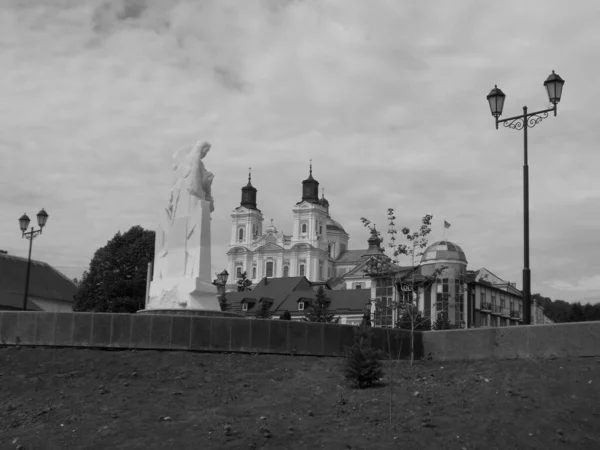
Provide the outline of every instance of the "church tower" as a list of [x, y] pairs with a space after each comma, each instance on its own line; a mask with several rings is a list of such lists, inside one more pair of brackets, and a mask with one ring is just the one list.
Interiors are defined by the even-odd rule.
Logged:
[[235, 209], [232, 214], [232, 227], [230, 243], [230, 247], [243, 247], [250, 249], [253, 241], [262, 235], [262, 223], [264, 219], [262, 213], [257, 207], [257, 189], [252, 186], [251, 181], [251, 173], [249, 173], [248, 182], [241, 190], [241, 199], [240, 206]]
[[296, 275], [304, 275], [313, 280], [325, 280], [328, 272], [328, 245], [326, 237], [327, 233], [327, 207], [319, 200], [319, 182], [312, 177], [312, 163], [311, 161], [308, 178], [302, 182], [302, 196], [301, 201], [297, 203], [293, 209], [293, 231], [291, 240], [292, 248], [296, 248], [298, 256], [295, 271]]

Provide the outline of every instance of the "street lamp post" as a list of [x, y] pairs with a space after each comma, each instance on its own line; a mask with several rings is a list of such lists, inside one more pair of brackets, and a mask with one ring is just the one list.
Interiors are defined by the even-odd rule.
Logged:
[[506, 95], [496, 86], [487, 96], [492, 115], [495, 119], [497, 130], [499, 123], [503, 123], [504, 127], [524, 131], [524, 155], [523, 176], [524, 190], [523, 194], [524, 208], [524, 257], [523, 280], [523, 323], [528, 326], [531, 322], [531, 273], [529, 265], [529, 182], [528, 159], [528, 128], [532, 128], [548, 117], [549, 112], [553, 112], [555, 117], [557, 113], [557, 105], [561, 98], [563, 85], [565, 81], [553, 71], [543, 84], [546, 88], [550, 102], [554, 107], [530, 113], [526, 105], [522, 109], [524, 114], [500, 120]]
[[26, 231], [29, 225], [30, 221], [29, 217], [25, 214], [19, 218], [19, 223], [22, 234], [22, 238], [25, 238], [29, 240], [29, 251], [26, 276], [25, 288], [23, 302], [23, 310], [25, 311], [27, 308], [28, 293], [29, 285], [31, 261], [32, 243], [34, 238], [41, 234], [42, 230], [46, 223], [48, 218], [48, 215], [43, 208], [36, 216], [40, 228], [36, 230], [32, 226], [30, 231]]

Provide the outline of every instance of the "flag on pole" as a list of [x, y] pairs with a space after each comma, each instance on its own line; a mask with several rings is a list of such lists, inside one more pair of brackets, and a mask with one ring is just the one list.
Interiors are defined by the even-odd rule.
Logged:
[[446, 229], [450, 228], [451, 224], [444, 220], [444, 228]]

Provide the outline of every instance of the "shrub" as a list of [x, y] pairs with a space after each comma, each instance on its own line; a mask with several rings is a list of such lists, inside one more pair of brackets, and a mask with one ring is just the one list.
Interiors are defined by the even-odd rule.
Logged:
[[381, 355], [380, 351], [373, 350], [368, 343], [369, 336], [364, 327], [360, 327], [356, 335], [354, 344], [348, 349], [347, 354], [343, 362], [343, 373], [345, 378], [356, 385], [360, 389], [378, 384], [383, 375], [382, 365], [380, 359]]
[[291, 320], [291, 315], [289, 311], [287, 310], [283, 312], [279, 318], [281, 320]]

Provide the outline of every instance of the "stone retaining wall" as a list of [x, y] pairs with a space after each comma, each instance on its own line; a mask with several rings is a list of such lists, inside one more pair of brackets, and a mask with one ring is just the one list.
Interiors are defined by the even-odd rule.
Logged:
[[[357, 326], [276, 320], [264, 320], [222, 317], [189, 317], [176, 315], [89, 313], [9, 312], [0, 310], [0, 344], [9, 345], [122, 348], [264, 353], [328, 356], [341, 356], [345, 354], [345, 348], [352, 345]], [[383, 349], [388, 353], [388, 340], [393, 355], [405, 358], [410, 358], [410, 334], [403, 330], [388, 330], [372, 327], [370, 341], [372, 348]]]
[[566, 357], [585, 357], [600, 356], [600, 321], [595, 322], [565, 323], [558, 324], [519, 326], [440, 331], [423, 333], [423, 349], [425, 356], [431, 354], [431, 359], [440, 361], [463, 360], [499, 359]]

